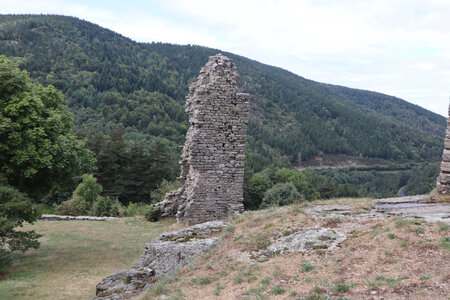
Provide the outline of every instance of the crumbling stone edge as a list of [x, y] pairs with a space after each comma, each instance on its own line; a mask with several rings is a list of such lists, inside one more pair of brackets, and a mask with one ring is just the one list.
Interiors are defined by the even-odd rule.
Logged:
[[191, 263], [201, 254], [209, 250], [222, 243], [223, 239], [220, 233], [228, 224], [223, 221], [212, 221], [199, 224], [187, 228], [162, 234], [145, 245], [144, 252], [136, 266], [128, 270], [121, 270], [103, 279], [96, 287], [96, 295], [95, 300], [103, 300], [130, 299], [149, 289], [154, 283], [168, 275], [172, 274], [177, 270]]
[[[440, 173], [437, 179], [437, 190], [439, 194], [445, 194], [450, 195], [450, 118], [449, 116], [447, 119], [447, 124], [445, 137], [444, 144], [444, 148], [442, 156], [442, 160], [441, 164]], [[450, 116], [450, 105], [448, 112]]]

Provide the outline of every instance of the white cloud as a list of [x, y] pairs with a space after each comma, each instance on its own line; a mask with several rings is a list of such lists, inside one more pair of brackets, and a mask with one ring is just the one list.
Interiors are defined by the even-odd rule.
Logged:
[[95, 2], [67, 0], [15, 1], [0, 0], [3, 13], [54, 13], [76, 16], [109, 28], [133, 39], [144, 42], [157, 41], [184, 44], [197, 44], [220, 49], [249, 57], [268, 64], [282, 67], [313, 80], [384, 92], [418, 104], [443, 115], [447, 113], [448, 95], [450, 88], [450, 30], [450, 2], [446, 0], [344, 0], [259, 0], [230, 0], [226, 1], [198, 0], [187, 1], [179, 0], [154, 1], [130, 0], [125, 4], [113, 1]]

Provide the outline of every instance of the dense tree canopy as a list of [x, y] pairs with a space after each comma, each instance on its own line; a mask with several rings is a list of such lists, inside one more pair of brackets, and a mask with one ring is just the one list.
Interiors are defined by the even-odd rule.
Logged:
[[[177, 162], [188, 124], [183, 107], [189, 84], [194, 80], [210, 55], [221, 51], [198, 46], [157, 43], [146, 44], [138, 43], [97, 25], [71, 17], [55, 16], [14, 16], [2, 15], [0, 19], [0, 53], [14, 58], [22, 69], [26, 69], [36, 83], [53, 85], [64, 93], [68, 109], [74, 114], [75, 134], [87, 139], [88, 148], [94, 152], [97, 160], [95, 175], [103, 186], [103, 195], [120, 199], [123, 203], [145, 201], [151, 201], [151, 192], [163, 179], [174, 180], [178, 170]], [[247, 204], [258, 206], [262, 200], [262, 191], [268, 182], [264, 176], [252, 180], [252, 176], [268, 168], [296, 167], [301, 163], [309, 163], [318, 159], [342, 155], [369, 161], [373, 159], [395, 162], [421, 162], [438, 160], [442, 152], [445, 118], [399, 99], [382, 94], [314, 82], [278, 68], [262, 64], [240, 56], [222, 52], [235, 61], [240, 77], [240, 85], [244, 91], [252, 94], [246, 153], [246, 193]], [[386, 184], [386, 191], [381, 191], [386, 177], [358, 175], [344, 180], [340, 175], [338, 181], [332, 172], [306, 180], [305, 176], [296, 174], [278, 177], [272, 172], [269, 177], [273, 184], [291, 182], [308, 199], [318, 195], [329, 197], [340, 195], [371, 195], [393, 193], [398, 184]], [[156, 146], [156, 141], [165, 147], [155, 152], [149, 149]], [[365, 188], [355, 177], [367, 179]], [[44, 154], [39, 164], [45, 165], [47, 161]], [[376, 188], [371, 189], [368, 182], [375, 183]], [[424, 190], [425, 185], [421, 184], [416, 190]], [[58, 197], [49, 197], [48, 204]], [[162, 158], [156, 158], [153, 154], [162, 154]], [[45, 175], [40, 178], [51, 178]]]
[[105, 135], [90, 139], [96, 142], [88, 144], [96, 154], [97, 160], [95, 174], [103, 188], [103, 195], [118, 199], [124, 204], [140, 202], [151, 203], [151, 192], [165, 179], [175, 179], [171, 169], [170, 159], [167, 148], [159, 139], [155, 139], [149, 146], [139, 142], [127, 142], [123, 137], [123, 130], [115, 130], [109, 135]]
[[53, 87], [34, 86], [25, 71], [20, 71], [14, 63], [8, 60], [4, 56], [0, 56], [0, 172], [7, 179], [8, 184], [32, 196], [39, 196], [53, 188], [59, 187], [70, 182], [73, 176], [89, 170], [93, 166], [92, 153], [85, 148], [84, 143], [76, 138], [71, 132], [72, 120], [63, 103], [63, 95]]
[[[74, 114], [77, 132], [84, 134], [89, 131], [109, 134], [118, 128], [124, 128], [124, 139], [149, 143], [156, 137], [163, 139], [172, 160], [176, 164], [179, 147], [183, 142], [188, 125], [183, 106], [189, 83], [194, 80], [210, 55], [216, 54], [219, 50], [196, 46], [184, 46], [159, 43], [140, 44], [99, 26], [75, 18], [58, 16], [0, 16], [0, 53], [14, 57], [20, 57], [20, 63], [36, 81], [45, 84], [52, 84], [65, 93], [69, 107]], [[242, 88], [253, 95], [248, 133], [247, 171], [253, 173], [262, 170], [270, 165], [280, 167], [296, 166], [302, 161], [310, 161], [316, 157], [337, 154], [367, 158], [379, 158], [398, 161], [419, 161], [436, 159], [441, 155], [445, 118], [396, 98], [376, 93], [328, 85], [311, 81], [276, 67], [267, 66], [231, 53], [224, 53], [236, 62]]]
[[94, 162], [91, 152], [85, 148], [84, 143], [77, 139], [71, 132], [72, 120], [63, 103], [63, 95], [53, 87], [36, 86], [31, 82], [27, 73], [19, 69], [15, 64], [4, 57], [0, 55], [0, 233], [0, 273], [11, 264], [11, 252], [18, 250], [25, 251], [30, 248], [36, 248], [40, 245], [37, 240], [39, 235], [32, 231], [15, 230], [25, 222], [31, 223], [36, 220], [37, 214], [33, 211], [32, 202], [28, 195], [36, 200], [53, 189], [56, 190], [72, 183], [72, 177], [92, 168]]
[[[432, 190], [439, 172], [439, 163], [430, 164], [426, 163], [421, 164], [409, 163], [405, 165], [392, 164], [387, 166], [377, 165], [362, 167], [311, 169], [301, 171], [283, 168], [279, 169], [266, 169], [247, 177], [244, 191], [245, 199], [244, 205], [248, 209], [257, 209], [264, 206], [283, 203], [276, 200], [279, 195], [287, 196], [294, 192], [292, 188], [282, 184], [291, 183], [305, 200], [325, 199], [345, 197], [364, 197], [381, 198], [394, 197], [398, 195], [408, 195], [427, 194]], [[266, 201], [264, 205], [264, 198], [270, 193]]]

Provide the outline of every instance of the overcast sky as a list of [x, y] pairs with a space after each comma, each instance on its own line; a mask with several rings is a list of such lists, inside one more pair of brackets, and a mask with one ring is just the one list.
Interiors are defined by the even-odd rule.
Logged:
[[163, 0], [159, 1], [143, 0], [99, 0], [44, 0], [34, 1], [0, 0], [0, 13], [37, 13], [70, 15], [93, 22], [140, 42], [166, 42], [180, 44], [193, 44], [217, 48], [289, 70], [301, 76], [317, 81], [376, 91], [401, 98], [446, 116], [450, 92], [450, 0], [291, 0], [265, 1], [229, 0], [218, 1], [208, 0]]

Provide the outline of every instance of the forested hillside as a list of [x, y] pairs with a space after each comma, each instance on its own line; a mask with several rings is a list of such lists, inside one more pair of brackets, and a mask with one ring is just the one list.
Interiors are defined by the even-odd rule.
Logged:
[[[151, 140], [153, 136], [163, 138], [174, 149], [183, 142], [187, 121], [183, 109], [184, 99], [189, 84], [197, 75], [199, 70], [209, 57], [220, 50], [194, 46], [182, 46], [158, 43], [148, 44], [137, 43], [111, 31], [85, 21], [70, 17], [54, 16], [0, 16], [0, 53], [18, 59], [21, 67], [29, 72], [36, 82], [54, 85], [66, 95], [68, 105], [74, 114], [78, 132], [86, 134], [90, 132], [106, 132], [118, 126], [125, 128], [125, 139]], [[391, 160], [427, 160], [437, 158], [441, 153], [443, 131], [445, 126], [445, 118], [399, 99], [376, 93], [323, 84], [308, 80], [278, 68], [269, 66], [229, 53], [224, 53], [234, 60], [241, 76], [240, 83], [244, 91], [252, 94], [252, 116], [249, 126], [249, 164], [254, 169], [260, 169], [270, 163], [287, 166], [325, 154], [345, 154], [350, 156], [373, 157]]]
[[[113, 196], [126, 195], [121, 199], [124, 203], [149, 196], [149, 192], [163, 177], [174, 179], [178, 171], [177, 159], [188, 125], [183, 106], [189, 85], [210, 56], [222, 51], [204, 47], [187, 45], [183, 46], [159, 43], [138, 43], [109, 30], [77, 18], [61, 16], [1, 15], [0, 20], [0, 53], [16, 61], [22, 69], [28, 71], [35, 83], [54, 86], [65, 94], [67, 106], [74, 115], [75, 126], [74, 131], [80, 138], [86, 138], [88, 147], [96, 154], [97, 164], [96, 175], [104, 188], [104, 194]], [[237, 64], [242, 90], [251, 94], [251, 115], [248, 131], [246, 182], [254, 174], [268, 167], [291, 167], [320, 157], [335, 155], [397, 162], [410, 162], [437, 161], [442, 152], [445, 118], [403, 100], [378, 93], [314, 82], [279, 68], [266, 65], [234, 54], [223, 52]], [[155, 152], [164, 155], [162, 165], [169, 163], [170, 171], [155, 165], [158, 171], [144, 170], [142, 162], [155, 161]], [[137, 186], [143, 187], [133, 195]], [[156, 182], [152, 178], [159, 174]], [[146, 179], [150, 183], [142, 184]]]

